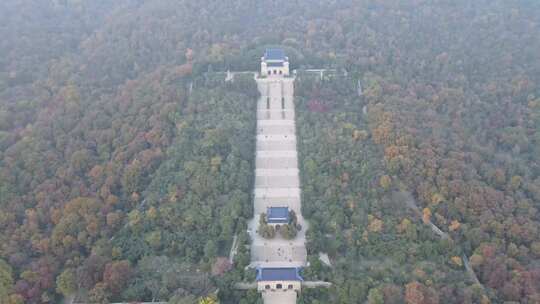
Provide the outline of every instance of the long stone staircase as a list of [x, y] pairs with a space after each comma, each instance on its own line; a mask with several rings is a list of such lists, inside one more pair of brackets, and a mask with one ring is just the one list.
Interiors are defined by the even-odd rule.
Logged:
[[[257, 103], [257, 123], [256, 164], [254, 198], [254, 217], [249, 224], [250, 234], [252, 239], [251, 252], [251, 267], [302, 267], [306, 266], [305, 232], [308, 228], [307, 223], [301, 215], [301, 201], [296, 138], [294, 102], [294, 78], [276, 77], [268, 78], [258, 78], [257, 83], [261, 96]], [[272, 239], [263, 239], [257, 232], [260, 214], [266, 212], [268, 207], [284, 207], [288, 207], [297, 214], [298, 222], [302, 227], [297, 236], [292, 240], [286, 240], [278, 234]], [[296, 302], [296, 291], [276, 293], [263, 293], [264, 303], [280, 303], [284, 304]]]

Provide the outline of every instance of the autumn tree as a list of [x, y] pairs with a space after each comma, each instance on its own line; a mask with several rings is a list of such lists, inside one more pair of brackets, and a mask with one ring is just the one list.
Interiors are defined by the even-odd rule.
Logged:
[[109, 263], [105, 265], [105, 269], [103, 273], [103, 283], [106, 288], [111, 294], [116, 295], [122, 290], [122, 288], [128, 284], [132, 273], [132, 269], [128, 261], [115, 261]]

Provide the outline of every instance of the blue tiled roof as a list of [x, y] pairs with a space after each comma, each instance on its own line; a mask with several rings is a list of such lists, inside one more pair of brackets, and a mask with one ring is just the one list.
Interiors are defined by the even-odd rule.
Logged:
[[265, 60], [285, 60], [285, 54], [283, 49], [275, 48], [268, 48], [270, 49], [266, 49], [265, 54], [264, 56]]
[[267, 222], [270, 223], [288, 223], [289, 219], [289, 211], [288, 207], [268, 207], [267, 210]]
[[299, 268], [293, 267], [284, 267], [280, 268], [257, 268], [257, 275], [256, 280], [259, 281], [303, 281], [303, 280], [299, 273]]

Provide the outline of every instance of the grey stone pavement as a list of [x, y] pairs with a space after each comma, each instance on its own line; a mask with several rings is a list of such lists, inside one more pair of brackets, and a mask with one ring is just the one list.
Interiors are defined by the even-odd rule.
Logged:
[[[254, 217], [249, 223], [249, 231], [252, 239], [251, 250], [251, 267], [302, 267], [306, 265], [307, 252], [305, 246], [305, 232], [307, 228], [307, 223], [301, 215], [300, 186], [296, 146], [295, 117], [293, 98], [294, 94], [294, 78], [264, 78], [256, 80], [261, 96], [257, 104], [257, 127], [256, 164], [254, 198]], [[287, 206], [297, 213], [299, 224], [303, 227], [294, 240], [287, 240], [278, 235], [274, 239], [268, 240], [258, 236], [257, 231], [260, 214], [266, 211], [268, 206]], [[262, 297], [291, 297], [286, 293], [271, 296], [267, 295]], [[282, 300], [274, 303], [295, 303]]]
[[274, 292], [266, 292], [262, 294], [263, 300], [265, 304], [283, 304], [296, 303], [296, 300], [297, 296], [296, 292], [286, 291], [276, 291]]

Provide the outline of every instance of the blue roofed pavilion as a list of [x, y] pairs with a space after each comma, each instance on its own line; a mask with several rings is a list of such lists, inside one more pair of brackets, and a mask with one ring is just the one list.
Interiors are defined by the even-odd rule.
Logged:
[[267, 222], [273, 224], [288, 224], [289, 220], [289, 211], [288, 207], [268, 207], [267, 210]]
[[285, 54], [284, 50], [280, 48], [267, 48], [264, 53], [264, 55], [261, 59], [261, 71], [260, 75], [263, 77], [284, 77], [289, 76], [289, 63], [288, 58]]
[[257, 275], [256, 280], [259, 281], [303, 281], [303, 279], [300, 275], [299, 271], [300, 269], [296, 267], [284, 267], [266, 268], [262, 268], [258, 267], [257, 270]]
[[285, 61], [286, 59], [285, 53], [283, 49], [277, 48], [267, 48], [264, 55], [264, 59], [268, 61], [268, 60]]

